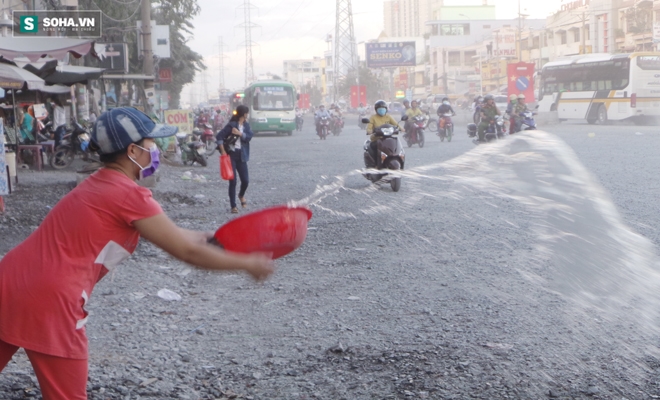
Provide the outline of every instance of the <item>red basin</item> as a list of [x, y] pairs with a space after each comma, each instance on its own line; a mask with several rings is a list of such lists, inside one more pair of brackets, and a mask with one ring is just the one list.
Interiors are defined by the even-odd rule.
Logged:
[[252, 253], [257, 252], [272, 253], [272, 258], [276, 259], [288, 254], [295, 250], [304, 242], [307, 232], [307, 225], [312, 216], [312, 211], [305, 207], [295, 207], [279, 206], [251, 213], [233, 220], [227, 223], [218, 229], [214, 236], [219, 245], [229, 251], [240, 253]]

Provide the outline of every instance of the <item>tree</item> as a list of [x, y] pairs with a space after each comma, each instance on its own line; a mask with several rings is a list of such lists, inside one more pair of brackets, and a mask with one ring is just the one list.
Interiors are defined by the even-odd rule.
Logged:
[[[366, 85], [366, 93], [367, 99], [371, 101], [379, 98], [385, 87], [385, 83], [368, 68], [364, 67], [359, 67], [359, 85]], [[346, 76], [338, 85], [338, 93], [340, 97], [350, 98], [351, 90], [351, 86], [357, 85], [357, 75], [355, 70], [351, 70]]]
[[653, 20], [653, 2], [642, 2], [632, 7], [628, 8], [625, 15], [628, 28], [628, 32], [635, 34], [650, 33], [652, 28]]
[[320, 105], [323, 101], [323, 96], [321, 90], [317, 87], [308, 82], [301, 89], [301, 93], [305, 93], [310, 95], [310, 105]]
[[[152, 9], [152, 18], [157, 24], [170, 26], [170, 42], [171, 58], [159, 60], [158, 68], [172, 68], [172, 81], [169, 86], [171, 108], [179, 107], [180, 94], [185, 84], [192, 83], [196, 72], [206, 69], [201, 55], [195, 52], [187, 45], [188, 39], [185, 35], [191, 36], [194, 27], [190, 21], [201, 12], [196, 0], [159, 0]], [[137, 41], [141, 39], [136, 29], [136, 23], [140, 18], [140, 0], [133, 3], [111, 1], [79, 0], [79, 9], [84, 10], [101, 10], [103, 15], [103, 35], [99, 42], [122, 42], [129, 43], [129, 72], [136, 73], [142, 73], [142, 60], [137, 50]], [[58, 8], [56, 4], [50, 4], [54, 10]]]

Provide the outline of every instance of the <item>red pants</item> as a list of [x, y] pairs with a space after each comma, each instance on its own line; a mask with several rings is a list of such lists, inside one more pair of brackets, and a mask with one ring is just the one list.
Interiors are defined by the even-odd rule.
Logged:
[[[37, 377], [44, 400], [83, 400], [87, 399], [86, 389], [88, 373], [88, 360], [83, 360], [62, 358], [32, 351], [25, 349]], [[2, 371], [19, 348], [0, 340], [0, 371]]]

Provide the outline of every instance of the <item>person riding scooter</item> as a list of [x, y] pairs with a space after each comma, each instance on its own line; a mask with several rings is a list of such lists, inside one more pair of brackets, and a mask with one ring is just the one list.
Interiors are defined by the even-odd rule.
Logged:
[[496, 118], [500, 113], [494, 101], [494, 97], [491, 95], [486, 95], [484, 98], [484, 103], [481, 107], [481, 121], [478, 126], [478, 130], [479, 142], [485, 142], [485, 133], [489, 125], [490, 121]]
[[529, 111], [526, 103], [525, 94], [518, 95], [516, 106], [514, 106], [512, 116], [515, 116], [515, 131], [511, 130], [511, 133], [520, 131], [522, 118], [520, 118], [520, 114], [524, 112]]
[[509, 116], [509, 125], [510, 123], [509, 131], [511, 134], [516, 132], [516, 117], [514, 113], [514, 109], [517, 103], [517, 98], [519, 97], [515, 94], [511, 94], [509, 97], [509, 102], [506, 109], [505, 114]]
[[321, 127], [320, 124], [321, 118], [326, 117], [330, 120], [331, 116], [330, 113], [326, 110], [324, 105], [320, 105], [318, 110], [315, 114], [315, 122], [317, 134], [318, 135], [320, 136]]
[[405, 122], [404, 127], [405, 133], [404, 137], [407, 138], [413, 131], [413, 122], [414, 124], [413, 118], [417, 116], [423, 115], [423, 112], [418, 107], [418, 103], [415, 99], [411, 103], [411, 108], [407, 109], [405, 113], [408, 116], [408, 120]]
[[398, 122], [393, 117], [387, 113], [388, 111], [387, 103], [383, 100], [379, 100], [373, 105], [376, 113], [370, 117], [369, 123], [367, 126], [366, 131], [367, 135], [370, 135], [370, 153], [373, 159], [377, 161], [377, 143], [378, 137], [373, 134], [374, 128], [387, 124], [398, 126]]
[[440, 129], [444, 129], [445, 118], [445, 114], [451, 114], [452, 116], [456, 115], [456, 114], [452, 107], [448, 97], [444, 97], [442, 100], [442, 104], [438, 107], [437, 112], [437, 114], [439, 118], [439, 127]]

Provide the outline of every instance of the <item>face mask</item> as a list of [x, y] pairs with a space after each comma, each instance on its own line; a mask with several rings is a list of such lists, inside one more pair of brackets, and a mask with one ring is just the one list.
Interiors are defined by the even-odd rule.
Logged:
[[159, 151], [157, 146], [155, 145], [148, 150], [140, 146], [135, 145], [139, 148], [150, 153], [151, 162], [149, 166], [143, 167], [133, 159], [129, 155], [129, 159], [135, 163], [140, 169], [138, 180], [141, 180], [150, 176], [153, 175], [158, 168], [159, 164]]
[[377, 110], [377, 114], [381, 116], [384, 116], [386, 114], [387, 110], [386, 108], [378, 108]]

